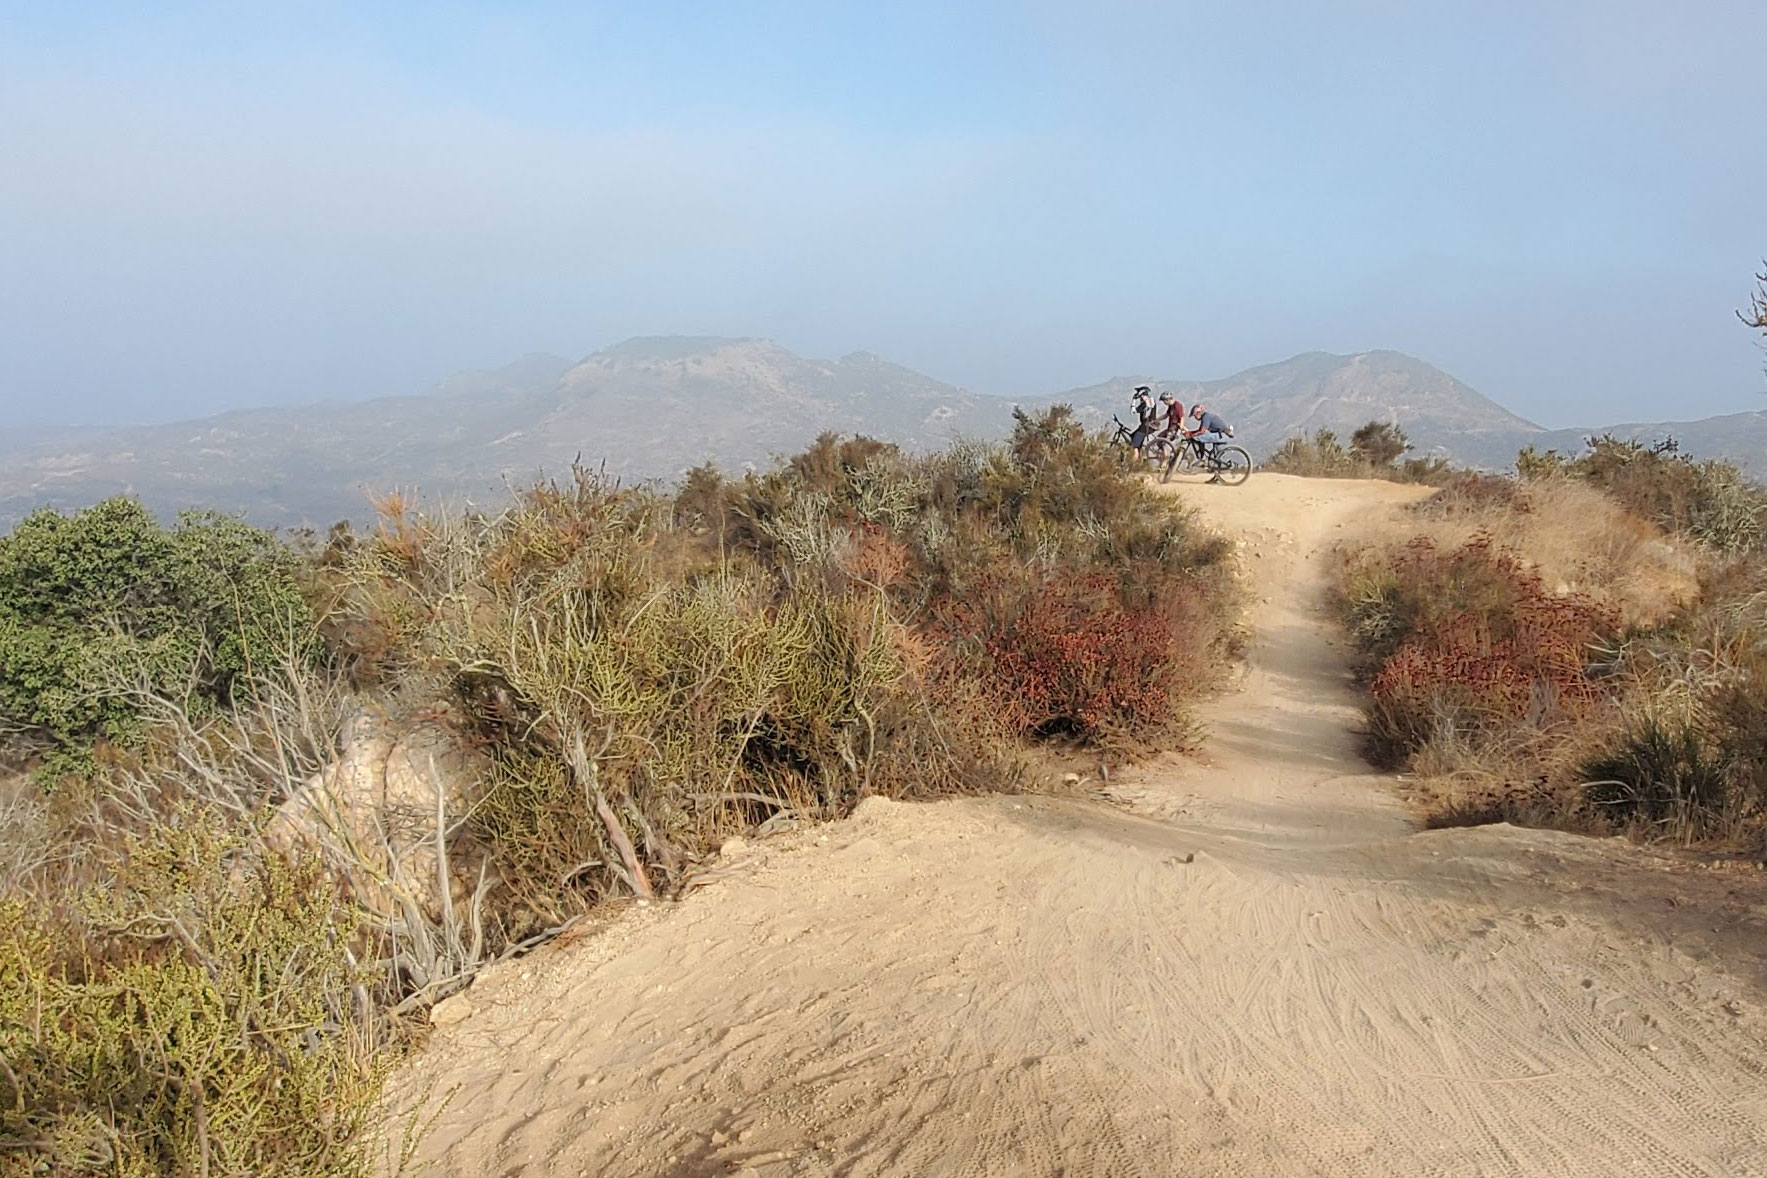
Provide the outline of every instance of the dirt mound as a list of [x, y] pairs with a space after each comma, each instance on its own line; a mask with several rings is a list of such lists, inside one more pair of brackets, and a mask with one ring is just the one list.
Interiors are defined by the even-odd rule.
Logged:
[[1114, 781], [1099, 801], [985, 798], [914, 807], [871, 801], [847, 824], [732, 847], [728, 874], [673, 905], [633, 905], [605, 932], [491, 973], [449, 1012], [451, 1021], [396, 1085], [407, 1116], [434, 1117], [418, 1155], [445, 1173], [481, 1175], [1496, 1175], [1767, 1175], [1767, 908], [1757, 876], [1722, 873], [1616, 844], [1503, 826], [1421, 833], [1355, 756], [1356, 697], [1319, 613], [1314, 565], [1339, 528], [1420, 492], [1388, 484], [1257, 477], [1242, 488], [1177, 487], [1241, 540], [1262, 596], [1244, 689], [1214, 705], [1208, 751]]

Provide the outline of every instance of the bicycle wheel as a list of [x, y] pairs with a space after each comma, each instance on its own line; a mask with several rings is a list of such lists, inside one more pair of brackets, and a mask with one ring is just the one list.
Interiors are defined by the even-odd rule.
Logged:
[[1236, 446], [1222, 446], [1215, 450], [1210, 465], [1216, 476], [1220, 478], [1225, 485], [1235, 486], [1244, 483], [1249, 477], [1252, 467], [1249, 455], [1243, 448]]
[[1166, 469], [1176, 453], [1170, 440], [1156, 435], [1146, 443], [1142, 453], [1153, 469]]

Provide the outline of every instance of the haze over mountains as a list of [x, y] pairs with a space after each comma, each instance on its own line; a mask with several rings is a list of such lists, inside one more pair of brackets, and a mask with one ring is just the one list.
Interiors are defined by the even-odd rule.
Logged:
[[[0, 523], [11, 524], [35, 506], [77, 507], [125, 491], [164, 513], [195, 505], [239, 512], [270, 526], [318, 525], [369, 516], [368, 493], [398, 488], [492, 505], [538, 473], [563, 474], [577, 458], [627, 479], [670, 478], [703, 461], [737, 472], [798, 448], [822, 431], [862, 432], [920, 450], [957, 437], [994, 438], [1007, 432], [1012, 405], [1072, 404], [1089, 424], [1107, 426], [1112, 413], [1128, 417], [1128, 393], [1138, 382], [1173, 392], [1188, 404], [1200, 399], [1231, 421], [1254, 455], [1263, 456], [1289, 435], [1327, 428], [1346, 434], [1370, 419], [1397, 421], [1420, 449], [1489, 468], [1506, 466], [1523, 444], [1576, 450], [1590, 430], [1545, 431], [1421, 360], [1387, 350], [1340, 356], [1314, 352], [1210, 382], [1123, 377], [1062, 393], [1013, 400], [965, 391], [864, 352], [828, 362], [800, 358], [770, 341], [665, 336], [630, 340], [576, 362], [535, 354], [500, 369], [457, 373], [428, 396], [236, 412], [185, 423], [113, 430], [48, 430], [0, 441]], [[1673, 434], [1696, 454], [1734, 458], [1767, 475], [1767, 411], [1694, 422], [1614, 426], [1628, 437]]]

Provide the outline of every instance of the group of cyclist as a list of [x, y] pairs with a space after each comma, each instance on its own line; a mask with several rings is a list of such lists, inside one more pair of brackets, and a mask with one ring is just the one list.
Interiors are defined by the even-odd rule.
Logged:
[[[1169, 392], [1161, 393], [1156, 403], [1148, 385], [1135, 387], [1131, 402], [1138, 418], [1138, 427], [1130, 434], [1130, 446], [1135, 459], [1140, 460], [1145, 444], [1154, 437], [1162, 437], [1176, 445], [1181, 437], [1200, 449], [1203, 445], [1223, 442], [1234, 435], [1231, 426], [1199, 402], [1191, 406], [1188, 417], [1188, 424], [1184, 405]], [[1216, 474], [1210, 481], [1221, 482], [1220, 474]]]

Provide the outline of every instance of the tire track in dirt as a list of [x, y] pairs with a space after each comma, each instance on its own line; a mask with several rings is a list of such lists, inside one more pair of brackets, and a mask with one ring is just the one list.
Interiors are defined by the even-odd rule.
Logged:
[[1208, 1176], [1333, 1175], [1767, 1175], [1767, 917], [1760, 880], [1718, 875], [1607, 841], [1502, 827], [1420, 832], [1355, 755], [1356, 700], [1317, 604], [1320, 558], [1341, 524], [1402, 501], [1408, 488], [1256, 476], [1246, 487], [1180, 489], [1242, 541], [1263, 589], [1244, 687], [1213, 707], [1206, 755], [1163, 763], [1112, 785], [1114, 803], [994, 797], [911, 807], [870, 800], [848, 824], [749, 846], [732, 875], [672, 905], [633, 906], [604, 934], [493, 972], [471, 991], [472, 1016], [445, 1031], [397, 1079], [395, 1101], [435, 1116], [419, 1154], [440, 1172], [477, 1175]]

